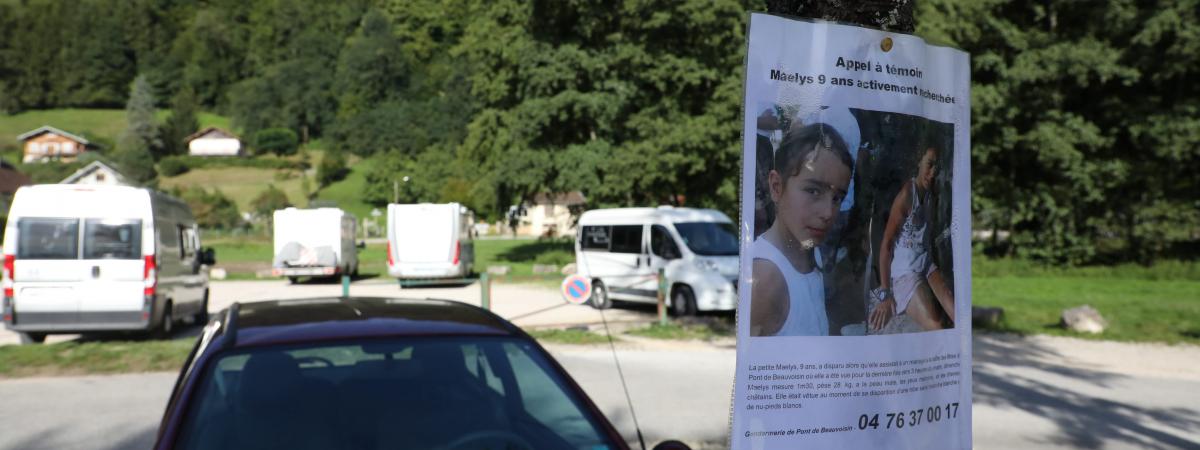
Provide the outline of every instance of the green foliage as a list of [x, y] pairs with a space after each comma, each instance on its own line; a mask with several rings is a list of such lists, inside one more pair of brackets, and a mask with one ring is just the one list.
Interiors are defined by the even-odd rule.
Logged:
[[348, 173], [345, 157], [341, 152], [335, 151], [327, 151], [318, 166], [316, 175], [319, 186], [323, 188], [343, 179]]
[[194, 91], [189, 88], [183, 88], [173, 97], [171, 114], [162, 127], [163, 141], [163, 149], [162, 153], [164, 156], [183, 155], [188, 154], [188, 143], [184, 140], [199, 129], [199, 122], [197, 118], [197, 105]]
[[126, 177], [128, 181], [140, 185], [153, 187], [157, 185], [157, 174], [154, 163], [153, 154], [147, 149], [140, 147], [133, 147], [126, 149], [121, 149], [111, 155], [113, 165], [115, 169]]
[[[1195, 241], [1200, 234], [1200, 181], [1195, 175], [1200, 168], [1200, 86], [1193, 82], [1200, 73], [1200, 3], [1195, 0], [1162, 0], [1139, 2], [1015, 4], [1001, 1], [967, 2], [939, 0], [918, 3], [919, 32], [972, 53], [972, 160], [973, 202], [977, 227], [1010, 231], [1012, 238], [1007, 247], [989, 249], [1056, 263], [1078, 263], [1112, 259], [1148, 262], [1177, 243]], [[1116, 254], [1103, 255], [1097, 250], [1108, 241], [1118, 242]]]
[[285, 193], [277, 188], [273, 184], [269, 184], [265, 190], [263, 191], [252, 201], [251, 206], [254, 213], [260, 217], [270, 218], [275, 210], [284, 209], [291, 205]]
[[[159, 130], [155, 116], [155, 99], [150, 85], [145, 76], [139, 76], [134, 81], [126, 108], [127, 127], [118, 140], [118, 150], [124, 154], [116, 158], [133, 166], [135, 158], [140, 158], [145, 155], [157, 160], [158, 152], [163, 148]], [[135, 178], [141, 180], [140, 176], [144, 175], [143, 164], [137, 169], [129, 169], [139, 172]]]
[[81, 168], [83, 164], [79, 162], [68, 162], [51, 161], [42, 163], [18, 164], [16, 169], [22, 173], [28, 175], [35, 184], [51, 184], [60, 182]]
[[166, 157], [160, 161], [157, 167], [159, 173], [164, 176], [169, 177], [180, 175], [190, 170], [185, 158], [173, 156], [171, 157]]
[[126, 373], [167, 372], [180, 370], [194, 344], [194, 338], [171, 340], [78, 342], [65, 342], [42, 345], [10, 345], [0, 346], [0, 377], [7, 378]]
[[172, 190], [172, 194], [181, 199], [189, 205], [198, 224], [201, 228], [218, 229], [231, 229], [241, 225], [242, 221], [235, 204], [218, 189], [209, 190], [202, 187], [179, 189]]
[[255, 152], [261, 155], [270, 153], [281, 156], [293, 155], [297, 152], [299, 145], [297, 135], [289, 129], [283, 128], [268, 128], [260, 131], [255, 134]]

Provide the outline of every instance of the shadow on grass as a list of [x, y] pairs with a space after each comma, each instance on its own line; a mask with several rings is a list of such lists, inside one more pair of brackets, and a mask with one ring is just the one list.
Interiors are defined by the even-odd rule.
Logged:
[[573, 253], [575, 248], [572, 240], [539, 240], [534, 242], [524, 243], [505, 250], [497, 255], [497, 262], [534, 262], [540, 255], [554, 251]]
[[1093, 389], [1077, 389], [1049, 378], [1056, 375], [1108, 391], [1127, 389], [1129, 377], [1071, 364], [1069, 355], [1019, 336], [1002, 334], [981, 334], [974, 339], [974, 402], [1005, 408], [1017, 409], [1053, 422], [1058, 430], [1042, 442], [1036, 443], [1077, 448], [1101, 448], [1118, 443], [1139, 448], [1163, 449], [1172, 448], [1194, 448], [1196, 443], [1161, 429], [1168, 426], [1178, 432], [1200, 428], [1200, 411], [1189, 408], [1169, 407], [1150, 407], [1107, 399], [1105, 395], [1084, 393]]

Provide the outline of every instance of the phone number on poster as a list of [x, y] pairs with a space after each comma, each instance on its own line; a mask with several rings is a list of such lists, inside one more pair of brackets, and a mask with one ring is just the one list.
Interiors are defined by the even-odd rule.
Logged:
[[924, 423], [932, 423], [944, 420], [956, 419], [959, 403], [955, 402], [942, 405], [936, 405], [925, 408], [884, 414], [881, 420], [881, 413], [871, 414], [862, 414], [859, 419], [858, 426], [860, 430], [882, 428], [886, 429], [918, 426]]

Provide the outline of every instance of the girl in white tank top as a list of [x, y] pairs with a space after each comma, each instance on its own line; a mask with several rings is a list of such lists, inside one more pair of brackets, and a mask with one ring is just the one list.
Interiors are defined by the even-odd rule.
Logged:
[[821, 122], [789, 130], [775, 155], [774, 166], [768, 176], [770, 195], [776, 206], [776, 217], [772, 224], [750, 247], [753, 265], [751, 272], [750, 319], [750, 336], [805, 336], [829, 334], [829, 323], [825, 308], [825, 292], [817, 248], [830, 231], [848, 189], [853, 163], [845, 144], [836, 130]]

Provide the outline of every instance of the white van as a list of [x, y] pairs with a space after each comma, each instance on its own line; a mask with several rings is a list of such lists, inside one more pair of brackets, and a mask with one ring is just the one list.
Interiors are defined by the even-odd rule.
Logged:
[[590, 278], [593, 284], [591, 304], [600, 309], [610, 307], [612, 299], [656, 303], [658, 286], [657, 271], [664, 268], [669, 291], [666, 301], [674, 315], [690, 315], [699, 310], [734, 310], [737, 302], [736, 289], [739, 264], [737, 232], [735, 225], [725, 214], [714, 210], [663, 206], [656, 208], [627, 208], [592, 210], [583, 213], [579, 220], [575, 245], [577, 273]]
[[207, 265], [214, 264], [212, 250], [201, 248], [198, 230], [189, 207], [178, 199], [146, 189], [123, 186], [41, 185], [21, 187], [14, 196], [3, 242], [3, 319], [8, 329], [20, 332], [23, 342], [42, 342], [47, 334], [127, 330], [155, 330], [168, 337], [176, 320], [189, 317], [198, 323], [207, 321], [208, 283]]
[[438, 204], [417, 204], [389, 204], [387, 213], [388, 227], [387, 265], [389, 275], [401, 279], [432, 278], [454, 278], [465, 277], [473, 273], [474, 263], [473, 228], [473, 212], [458, 203]]
[[358, 258], [356, 240], [356, 220], [354, 216], [338, 208], [324, 208], [306, 209], [289, 208], [273, 212], [273, 236], [274, 244], [273, 275], [286, 276], [293, 284], [300, 276], [320, 276], [329, 277], [341, 274], [358, 275]]

